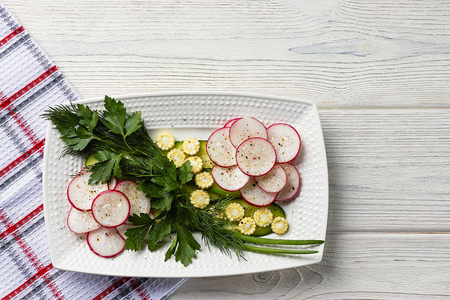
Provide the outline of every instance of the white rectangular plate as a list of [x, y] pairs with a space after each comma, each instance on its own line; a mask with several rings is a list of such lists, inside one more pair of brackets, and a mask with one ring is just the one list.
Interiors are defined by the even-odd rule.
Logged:
[[[232, 118], [247, 116], [255, 117], [267, 126], [279, 122], [288, 123], [297, 129], [302, 139], [302, 149], [300, 155], [293, 161], [300, 173], [302, 185], [299, 195], [292, 201], [281, 204], [286, 213], [290, 228], [287, 234], [274, 237], [286, 239], [325, 239], [328, 208], [328, 177], [326, 155], [322, 131], [317, 110], [314, 104], [308, 101], [256, 95], [221, 93], [172, 93], [115, 97], [124, 103], [129, 112], [140, 110], [152, 137], [161, 129], [169, 129], [178, 141], [190, 136], [200, 139], [207, 139], [210, 133]], [[126, 251], [114, 258], [102, 258], [91, 252], [86, 242], [86, 236], [72, 233], [66, 226], [66, 218], [70, 205], [66, 198], [66, 189], [72, 174], [76, 174], [82, 167], [83, 159], [70, 156], [60, 157], [63, 147], [59, 133], [49, 123], [44, 154], [43, 179], [45, 221], [52, 263], [54, 267], [65, 270], [108, 275], [134, 277], [198, 277], [231, 275], [260, 272], [296, 267], [321, 262], [324, 245], [318, 246], [319, 253], [311, 255], [270, 255], [245, 252], [245, 260], [238, 260], [235, 256], [229, 257], [216, 249], [209, 250], [204, 244], [192, 264], [186, 267], [172, 259], [164, 263], [165, 246], [153, 253], [145, 249], [139, 252]], [[95, 109], [103, 109], [103, 99], [79, 101]], [[201, 239], [198, 234], [196, 238], [200, 243]]]

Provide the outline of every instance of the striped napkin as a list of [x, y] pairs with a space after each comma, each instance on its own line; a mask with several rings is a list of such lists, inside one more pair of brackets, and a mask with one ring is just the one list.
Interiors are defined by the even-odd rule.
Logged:
[[0, 4], [0, 186], [0, 268], [1, 272], [0, 297], [4, 299], [163, 299], [172, 293], [185, 279], [125, 278], [68, 272], [54, 269], [50, 260], [44, 223], [42, 192], [42, 162], [47, 122], [43, 121], [40, 115], [48, 106], [68, 101], [80, 99], [80, 97], [49, 58], [5, 7]]

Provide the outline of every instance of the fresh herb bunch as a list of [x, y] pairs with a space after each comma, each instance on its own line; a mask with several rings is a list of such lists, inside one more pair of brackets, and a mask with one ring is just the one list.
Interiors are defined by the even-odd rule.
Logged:
[[113, 177], [130, 179], [138, 183], [138, 188], [152, 199], [152, 208], [159, 212], [153, 220], [148, 214], [132, 215], [128, 220], [136, 226], [126, 231], [126, 249], [138, 251], [146, 245], [150, 251], [154, 251], [164, 245], [170, 235], [174, 236], [165, 256], [166, 261], [173, 256], [185, 266], [190, 265], [201, 245], [194, 239], [193, 232], [200, 232], [204, 242], [208, 247], [212, 246], [229, 255], [234, 252], [239, 259], [244, 250], [265, 253], [279, 253], [302, 254], [318, 253], [314, 250], [300, 250], [265, 248], [248, 245], [245, 243], [262, 244], [307, 245], [324, 243], [319, 240], [308, 241], [296, 240], [277, 240], [244, 236], [225, 228], [222, 220], [219, 216], [227, 199], [218, 202], [210, 208], [202, 210], [197, 209], [190, 203], [189, 194], [183, 187], [193, 179], [190, 162], [186, 161], [180, 168], [176, 168], [174, 163], [164, 156], [149, 135], [139, 111], [128, 115], [123, 103], [105, 95], [104, 111], [91, 110], [88, 106], [81, 104], [61, 105], [50, 108], [42, 116], [54, 124], [65, 144], [63, 155], [83, 156], [94, 153], [98, 162], [88, 168], [92, 173], [89, 180], [90, 184], [109, 182]]
[[162, 245], [165, 238], [174, 233], [175, 237], [166, 254], [166, 260], [175, 254], [175, 259], [186, 266], [190, 264], [200, 246], [193, 236], [193, 232], [201, 232], [206, 244], [214, 246], [226, 253], [235, 252], [237, 256], [242, 256], [243, 242], [228, 231], [221, 225], [222, 221], [214, 214], [195, 209], [190, 202], [188, 193], [183, 190], [183, 186], [194, 178], [189, 161], [185, 162], [180, 168], [176, 168], [173, 162], [160, 152], [156, 145], [149, 135], [140, 112], [127, 113], [123, 103], [107, 96], [104, 103], [105, 111], [91, 110], [88, 106], [80, 104], [73, 104], [68, 106], [60, 105], [49, 109], [42, 115], [55, 125], [65, 143], [63, 155], [68, 154], [78, 156], [94, 153], [98, 162], [89, 168], [91, 172], [89, 183], [94, 184], [107, 182], [113, 177], [132, 179], [138, 183], [138, 188], [147, 194], [152, 200], [152, 208], [160, 212], [154, 220], [145, 214], [130, 216], [129, 221], [138, 226], [127, 230], [126, 249], [138, 251], [147, 243], [148, 250], [154, 251]]

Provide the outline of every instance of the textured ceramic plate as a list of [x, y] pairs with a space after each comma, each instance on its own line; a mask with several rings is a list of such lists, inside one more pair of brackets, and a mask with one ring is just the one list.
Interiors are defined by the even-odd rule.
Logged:
[[[227, 121], [235, 117], [250, 116], [257, 118], [266, 125], [281, 122], [289, 123], [297, 129], [302, 139], [302, 151], [294, 162], [300, 172], [302, 184], [301, 191], [294, 201], [281, 204], [285, 211], [290, 225], [290, 232], [278, 238], [289, 239], [325, 239], [328, 208], [328, 181], [327, 164], [323, 136], [317, 110], [314, 104], [308, 101], [264, 96], [221, 93], [174, 93], [115, 97], [124, 103], [129, 112], [140, 110], [152, 137], [161, 129], [169, 129], [178, 141], [190, 136], [205, 140], [212, 131], [220, 127]], [[133, 277], [195, 277], [218, 276], [261, 272], [295, 267], [317, 263], [322, 259], [324, 245], [317, 247], [319, 253], [311, 255], [268, 255], [246, 252], [244, 260], [226, 256], [215, 249], [209, 250], [204, 246], [198, 253], [192, 264], [186, 267], [172, 259], [164, 263], [164, 253], [167, 247], [154, 252], [143, 250], [139, 252], [126, 251], [112, 259], [101, 258], [90, 251], [87, 245], [85, 235], [78, 235], [70, 232], [66, 225], [66, 218], [70, 205], [66, 198], [66, 189], [72, 175], [81, 169], [84, 163], [82, 159], [69, 156], [60, 157], [63, 147], [59, 134], [50, 124], [47, 133], [44, 157], [44, 176], [43, 181], [45, 221], [52, 263], [58, 269], [98, 274]], [[82, 100], [94, 109], [103, 109], [103, 99]], [[196, 236], [197, 240], [201, 241], [200, 236]]]

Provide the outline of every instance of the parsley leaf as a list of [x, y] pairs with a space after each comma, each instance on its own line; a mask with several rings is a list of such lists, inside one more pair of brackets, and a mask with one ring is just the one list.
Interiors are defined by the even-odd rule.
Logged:
[[89, 142], [93, 139], [93, 135], [87, 131], [84, 127], [80, 127], [75, 130], [74, 129], [75, 136], [69, 138], [63, 139], [66, 143], [68, 145], [72, 146], [74, 151], [79, 151], [83, 150], [88, 146]]
[[129, 217], [129, 221], [133, 223], [133, 225], [137, 225], [137, 227], [130, 228], [124, 233], [127, 237], [126, 242], [126, 249], [128, 250], [139, 251], [142, 247], [149, 231], [154, 222], [148, 214], [141, 213], [139, 216], [135, 214]]
[[147, 237], [147, 239], [148, 249], [151, 251], [155, 251], [158, 247], [161, 241], [171, 233], [172, 227], [172, 221], [170, 217], [166, 215], [166, 217], [162, 219], [153, 226], [150, 231]]
[[153, 169], [159, 174], [166, 177], [170, 180], [174, 182], [177, 182], [177, 176], [176, 167], [174, 163], [166, 156], [165, 156], [161, 154], [155, 156], [152, 162], [153, 166]]
[[166, 250], [165, 257], [165, 261], [169, 260], [173, 254], [174, 254], [178, 243], [177, 236], [175, 236], [173, 241], [171, 245], [167, 251]]
[[100, 162], [103, 162], [110, 159], [116, 155], [116, 153], [109, 149], [104, 150], [100, 151], [95, 154], [95, 158]]
[[168, 192], [158, 185], [151, 181], [145, 180], [140, 180], [138, 185], [138, 189], [144, 192], [148, 197], [152, 199], [152, 208], [162, 211], [167, 211], [171, 209], [172, 202], [175, 198], [176, 192], [174, 191]]
[[144, 192], [148, 197], [152, 199], [152, 208], [153, 206], [153, 198], [162, 198], [163, 196], [163, 194], [161, 192], [161, 187], [154, 183], [147, 180], [140, 180], [138, 185], [138, 189]]
[[163, 187], [163, 188], [165, 192], [169, 192], [176, 189], [176, 188], [180, 187], [179, 183], [176, 181], [174, 181], [169, 178], [161, 176], [157, 176], [157, 177], [152, 178], [152, 182]]
[[178, 177], [181, 184], [182, 185], [186, 184], [188, 182], [193, 179], [193, 174], [191, 173], [192, 167], [190, 161], [187, 161], [183, 163], [183, 164], [179, 169]]
[[148, 214], [141, 213], [140, 215], [134, 214], [130, 216], [129, 215], [128, 221], [133, 223], [133, 225], [150, 225], [154, 222], [153, 218], [152, 220]]
[[152, 200], [152, 208], [162, 211], [166, 211], [170, 210], [176, 194], [173, 192], [167, 192], [161, 189], [160, 194], [161, 198], [157, 198]]
[[152, 162], [153, 164], [153, 169], [158, 176], [152, 177], [152, 182], [158, 185], [162, 186], [165, 192], [169, 192], [178, 188], [181, 186], [177, 179], [177, 170], [174, 163], [165, 156], [160, 154], [155, 156]]
[[125, 137], [127, 137], [136, 131], [142, 126], [141, 121], [141, 112], [139, 111], [135, 112], [130, 116], [130, 117], [126, 119], [125, 124]]
[[186, 267], [192, 262], [192, 258], [196, 258], [196, 250], [200, 250], [200, 245], [195, 239], [190, 231], [180, 226], [177, 232], [177, 237], [178, 245], [175, 254], [175, 258], [177, 262], [179, 261]]
[[124, 108], [124, 104], [120, 101], [114, 101], [116, 100], [105, 95], [105, 101], [104, 106], [106, 110], [103, 113], [102, 123], [108, 128], [110, 132], [124, 136], [124, 128], [126, 116], [126, 109]]
[[99, 151], [94, 157], [100, 161], [93, 165], [91, 169], [92, 173], [89, 179], [89, 184], [103, 183], [109, 180], [113, 174], [115, 177], [121, 177], [122, 175], [120, 167], [120, 162], [122, 158], [122, 154], [117, 154], [113, 152], [109, 151]]
[[85, 105], [78, 104], [77, 107], [77, 114], [80, 118], [79, 120], [79, 124], [85, 127], [92, 133], [97, 124], [98, 120], [98, 115], [97, 111], [92, 112], [90, 108], [87, 106], [83, 106]]

